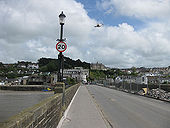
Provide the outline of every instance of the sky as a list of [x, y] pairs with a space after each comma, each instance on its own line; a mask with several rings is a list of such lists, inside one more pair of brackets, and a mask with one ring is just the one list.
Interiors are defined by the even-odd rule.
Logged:
[[[54, 58], [58, 58], [58, 52], [56, 49], [57, 40], [60, 36], [59, 14], [63, 11], [66, 16], [64, 27], [64, 37], [68, 46], [67, 50], [62, 54], [73, 59], [80, 59], [84, 61], [92, 63], [99, 62], [109, 67], [116, 68], [129, 68], [133, 66], [138, 67], [165, 67], [170, 66], [170, 0], [0, 0], [0, 62], [7, 63], [14, 63], [18, 61], [28, 61], [37, 62], [38, 59], [42, 57]], [[99, 28], [94, 27], [98, 23], [105, 24]]]

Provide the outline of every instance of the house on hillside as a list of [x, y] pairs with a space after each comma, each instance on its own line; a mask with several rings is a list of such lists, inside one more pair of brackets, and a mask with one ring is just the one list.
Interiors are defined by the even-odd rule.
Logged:
[[29, 64], [28, 64], [27, 68], [30, 69], [39, 69], [39, 65], [36, 63], [31, 63]]
[[141, 68], [137, 68], [136, 71], [139, 75], [143, 75], [147, 73], [149, 73], [150, 69], [143, 67], [139, 67]]
[[141, 77], [141, 84], [158, 84], [160, 81], [160, 76], [158, 74], [154, 74], [150, 73], [151, 74], [146, 74], [142, 76]]
[[30, 63], [32, 62], [30, 62], [18, 61], [17, 66], [19, 68], [27, 68], [27, 64]]
[[90, 66], [91, 70], [107, 70], [107, 67], [101, 63], [97, 63], [99, 62], [95, 63], [91, 63]]
[[168, 77], [164, 77], [166, 78], [160, 78], [160, 83], [163, 84], [169, 84], [170, 82], [170, 78]]
[[84, 69], [81, 67], [76, 67], [73, 69], [64, 69], [63, 74], [64, 77], [70, 77], [75, 79], [80, 82], [80, 81], [83, 82], [87, 82], [87, 77], [89, 77], [89, 69]]
[[115, 79], [115, 83], [118, 83], [123, 82], [123, 78], [119, 76], [118, 75]]
[[154, 67], [156, 68], [151, 68], [150, 71], [152, 73], [167, 74], [165, 75], [170, 74], [170, 67]]
[[115, 78], [115, 82], [118, 83], [122, 82], [131, 83], [136, 83], [136, 78], [138, 78], [130, 75], [126, 75], [124, 76], [118, 76]]
[[47, 85], [51, 84], [51, 76], [41, 76], [34, 74], [35, 75], [25, 76], [23, 77], [22, 80], [21, 84], [26, 85]]

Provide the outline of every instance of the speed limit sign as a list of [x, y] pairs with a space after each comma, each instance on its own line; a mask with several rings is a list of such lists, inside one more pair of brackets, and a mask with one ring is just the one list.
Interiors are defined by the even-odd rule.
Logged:
[[61, 41], [57, 43], [56, 46], [57, 51], [62, 52], [64, 52], [67, 48], [67, 46], [65, 42]]

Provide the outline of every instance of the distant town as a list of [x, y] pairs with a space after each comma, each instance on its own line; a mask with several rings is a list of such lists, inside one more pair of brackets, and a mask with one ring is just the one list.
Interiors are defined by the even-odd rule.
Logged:
[[[87, 82], [99, 80], [108, 80], [112, 82], [118, 83], [123, 82], [141, 84], [169, 84], [170, 82], [170, 66], [166, 67], [161, 67], [147, 68], [143, 67], [137, 68], [136, 67], [128, 68], [124, 69], [112, 68], [107, 67], [101, 63], [97, 62], [98, 63], [91, 63], [81, 62], [81, 60], [76, 60], [76, 61], [66, 57], [65, 60], [64, 79], [69, 78], [75, 80], [73, 81], [82, 82]], [[40, 58], [37, 63], [22, 61], [18, 61], [17, 63], [11, 64], [4, 64], [0, 61], [0, 85], [8, 85], [6, 86], [15, 85], [46, 85], [53, 84], [58, 81], [57, 80], [58, 59], [44, 58]]]

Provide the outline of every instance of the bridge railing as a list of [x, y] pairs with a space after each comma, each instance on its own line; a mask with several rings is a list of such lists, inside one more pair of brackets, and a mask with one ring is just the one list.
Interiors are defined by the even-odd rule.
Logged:
[[65, 94], [64, 107], [62, 104], [62, 93], [58, 93], [53, 96], [50, 97], [31, 107], [24, 110], [23, 111], [7, 120], [7, 121], [0, 123], [0, 128], [35, 128], [37, 127], [42, 128], [57, 127], [58, 124], [65, 110], [71, 101], [80, 84], [76, 84], [66, 89]]

